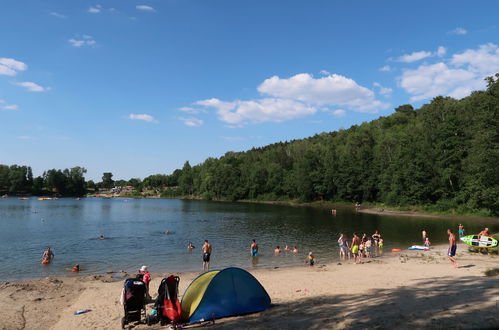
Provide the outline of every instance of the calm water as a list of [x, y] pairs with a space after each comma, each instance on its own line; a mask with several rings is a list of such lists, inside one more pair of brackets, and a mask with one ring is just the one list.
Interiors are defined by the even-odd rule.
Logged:
[[[148, 265], [152, 272], [199, 270], [202, 264], [200, 248], [204, 239], [208, 239], [213, 245], [212, 268], [232, 266], [247, 267], [270, 267], [303, 264], [307, 252], [313, 251], [319, 262], [329, 262], [337, 259], [338, 250], [336, 242], [340, 232], [345, 231], [351, 236], [352, 231], [371, 233], [378, 228], [385, 240], [385, 251], [394, 247], [403, 248], [420, 243], [421, 231], [425, 227], [433, 244], [446, 242], [445, 230], [449, 227], [457, 229], [457, 222], [439, 219], [422, 219], [358, 214], [348, 209], [339, 209], [335, 217], [326, 209], [259, 204], [175, 200], [167, 199], [110, 199], [88, 198], [79, 200], [67, 199], [40, 201], [35, 198], [25, 201], [12, 198], [2, 198], [0, 202], [0, 249], [3, 253], [0, 263], [0, 282], [16, 279], [44, 277], [50, 275], [74, 275], [67, 270], [77, 263], [81, 264], [83, 275], [123, 270], [134, 272], [142, 265]], [[272, 251], [276, 244], [283, 248], [286, 244], [290, 246], [298, 245], [300, 252], [297, 256], [287, 253], [275, 257]], [[40, 263], [42, 251], [48, 246], [52, 247], [56, 257], [51, 265], [43, 267]], [[260, 247], [258, 260], [252, 260], [249, 256], [249, 245], [252, 238], [256, 239]], [[464, 222], [467, 232], [478, 232], [484, 224]], [[197, 247], [191, 254], [185, 249], [190, 241]], [[493, 232], [499, 231], [499, 224], [487, 224]], [[110, 238], [105, 240], [98, 240], [99, 234]], [[174, 231], [172, 235], [162, 234], [165, 230]]]

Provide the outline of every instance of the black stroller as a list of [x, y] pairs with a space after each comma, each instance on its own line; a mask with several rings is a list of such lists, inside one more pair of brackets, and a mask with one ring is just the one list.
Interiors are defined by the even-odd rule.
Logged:
[[155, 308], [157, 312], [158, 319], [161, 325], [164, 325], [171, 322], [174, 327], [180, 322], [181, 318], [181, 309], [180, 302], [178, 299], [178, 288], [180, 280], [181, 279], [177, 276], [172, 275], [167, 278], [163, 278], [158, 289], [158, 296], [155, 302]]
[[126, 324], [132, 322], [141, 322], [143, 316], [147, 323], [146, 313], [146, 286], [144, 282], [139, 278], [131, 278], [124, 281], [123, 295], [124, 315], [121, 321], [121, 325], [124, 330]]

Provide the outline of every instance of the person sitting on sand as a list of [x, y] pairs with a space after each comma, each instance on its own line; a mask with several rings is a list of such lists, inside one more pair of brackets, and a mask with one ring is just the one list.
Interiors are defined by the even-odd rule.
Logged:
[[282, 251], [280, 248], [280, 246], [276, 246], [274, 250], [275, 254], [275, 255], [279, 255]]
[[353, 236], [351, 250], [351, 252], [354, 258], [354, 262], [356, 264], [358, 258], [360, 262], [359, 251], [359, 247], [361, 243], [361, 241], [360, 237], [358, 237], [357, 233], [354, 233]]
[[42, 256], [42, 262], [46, 262], [50, 263], [54, 258], [55, 256], [53, 252], [49, 246], [44, 252]]
[[315, 257], [314, 257], [312, 252], [309, 252], [308, 256], [307, 256], [305, 261], [306, 265], [307, 263], [311, 266], [313, 266], [315, 263]]
[[189, 242], [187, 249], [190, 251], [191, 251], [196, 247], [191, 243], [193, 242]]
[[145, 283], [146, 287], [146, 291], [147, 299], [150, 300], [152, 299], [149, 293], [149, 284], [152, 278], [147, 266], [143, 265], [139, 270], [139, 274], [142, 275], [142, 281]]
[[338, 240], [338, 245], [340, 249], [340, 259], [345, 260], [346, 260], [347, 256], [349, 256], [349, 249], [348, 240], [346, 235], [342, 233], [340, 236], [340, 238]]
[[250, 253], [252, 257], [254, 257], [258, 256], [258, 244], [257, 244], [255, 239], [253, 239], [251, 244], [250, 247]]
[[293, 254], [298, 254], [299, 251], [298, 250], [296, 246], [295, 245], [292, 251]]

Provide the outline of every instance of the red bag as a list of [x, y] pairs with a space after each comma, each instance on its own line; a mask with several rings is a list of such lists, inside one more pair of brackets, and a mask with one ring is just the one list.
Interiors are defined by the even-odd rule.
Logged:
[[163, 302], [164, 307], [163, 310], [163, 316], [174, 322], [180, 321], [182, 312], [180, 303], [178, 299], [178, 285], [180, 280], [178, 276], [171, 275], [166, 279], [167, 285], [166, 291], [166, 295]]

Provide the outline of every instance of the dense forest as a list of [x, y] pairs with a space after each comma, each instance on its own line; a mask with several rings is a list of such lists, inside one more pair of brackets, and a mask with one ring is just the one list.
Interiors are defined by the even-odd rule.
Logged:
[[139, 191], [152, 188], [160, 191], [163, 197], [192, 196], [217, 200], [276, 200], [370, 202], [391, 205], [433, 205], [443, 210], [457, 208], [480, 211], [495, 216], [499, 214], [499, 73], [486, 79], [488, 87], [485, 91], [478, 91], [461, 100], [445, 97], [437, 97], [417, 110], [410, 105], [399, 106], [392, 115], [335, 132], [322, 133], [306, 139], [278, 143], [244, 152], [229, 152], [217, 159], [210, 158], [192, 168], [189, 162], [169, 175], [158, 174], [149, 176], [142, 181], [138, 179], [112, 181], [112, 173], [104, 173], [102, 183], [84, 182], [85, 169], [78, 167], [62, 171], [51, 170], [33, 180], [30, 167], [0, 166], [0, 191], [25, 192], [56, 191], [63, 195], [83, 195], [82, 187], [92, 190], [120, 185], [132, 185]]

